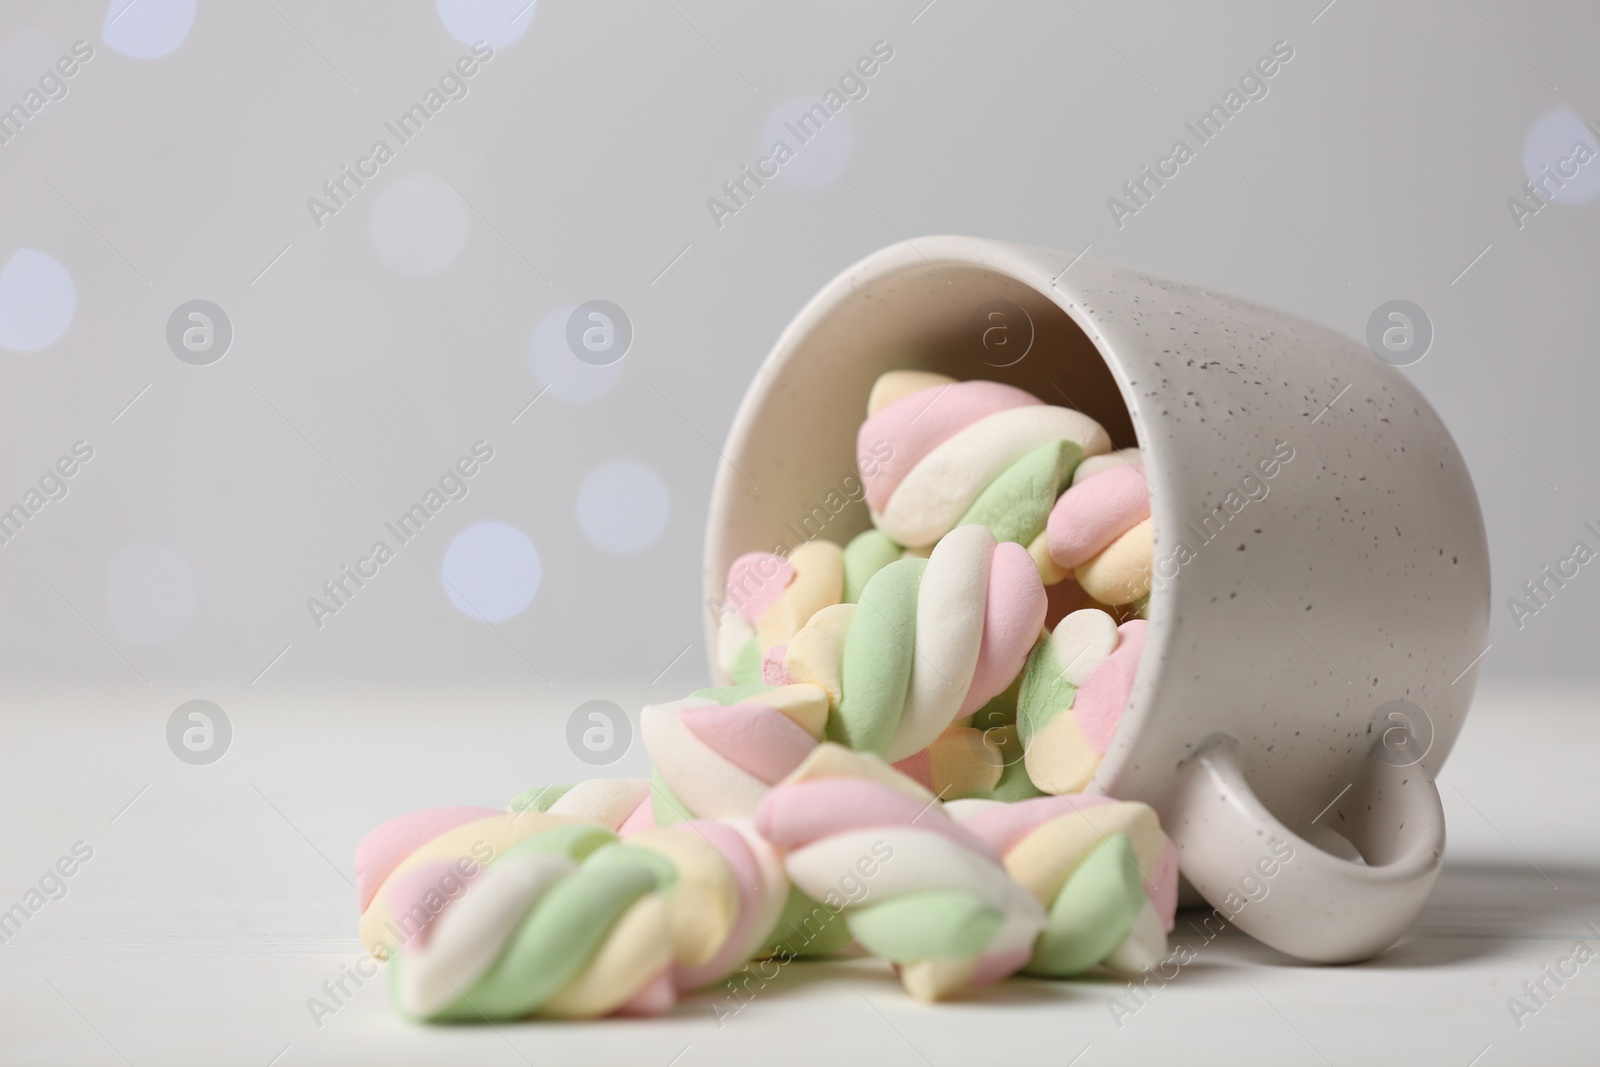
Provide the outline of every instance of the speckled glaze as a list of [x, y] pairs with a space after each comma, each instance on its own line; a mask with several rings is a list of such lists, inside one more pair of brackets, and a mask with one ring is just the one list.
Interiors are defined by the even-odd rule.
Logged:
[[[1222, 293], [1065, 253], [975, 238], [943, 236], [896, 244], [862, 260], [825, 286], [788, 326], [758, 373], [735, 420], [715, 482], [707, 534], [705, 596], [714, 605], [730, 561], [749, 549], [789, 549], [809, 535], [842, 542], [869, 524], [852, 455], [868, 392], [881, 371], [911, 367], [1008, 382], [1098, 418], [1118, 446], [1141, 445], [1151, 490], [1157, 573], [1145, 650], [1132, 699], [1092, 788], [1157, 805], [1193, 886], [1250, 934], [1300, 958], [1332, 962], [1364, 958], [1390, 945], [1416, 915], [1437, 875], [1445, 836], [1433, 775], [1452, 749], [1470, 702], [1488, 626], [1489, 570], [1482, 517], [1463, 459], [1439, 418], [1407, 379], [1356, 342], [1323, 327]], [[998, 368], [974, 339], [973, 313], [994, 299], [1021, 307], [1031, 325], [1031, 345], [1018, 363]], [[1402, 698], [1422, 709], [1432, 727], [1425, 759], [1404, 768], [1383, 747], [1378, 707]], [[1275, 842], [1295, 858], [1275, 866], [1266, 895], [1237, 909], [1238, 887]], [[1227, 517], [1208, 542], [1201, 526], [1250, 473], [1267, 491]], [[1259, 465], [1288, 448], [1294, 456], [1265, 479]], [[1183, 542], [1194, 552], [1182, 566], [1163, 566]], [[1351, 862], [1348, 838], [1368, 862]]]

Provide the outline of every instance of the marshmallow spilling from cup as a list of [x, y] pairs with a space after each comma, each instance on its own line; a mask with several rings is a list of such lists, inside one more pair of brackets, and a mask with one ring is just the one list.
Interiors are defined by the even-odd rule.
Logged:
[[[1397, 940], [1421, 908], [1440, 870], [1445, 828], [1434, 776], [1450, 752], [1470, 703], [1489, 623], [1488, 557], [1481, 512], [1461, 454], [1437, 415], [1404, 376], [1354, 341], [1310, 322], [1227, 295], [1062, 252], [948, 235], [893, 245], [854, 265], [823, 288], [785, 330], [744, 398], [716, 478], [706, 540], [705, 597], [721, 604], [730, 567], [745, 552], [801, 549], [820, 538], [846, 546], [874, 524], [881, 466], [903, 479], [910, 460], [862, 429], [874, 388], [889, 371], [1001, 384], [1090, 418], [1110, 439], [1097, 447], [1106, 457], [1135, 454], [1148, 492], [1149, 522], [1117, 544], [1147, 553], [1149, 592], [1135, 602], [1141, 622], [1125, 707], [1051, 719], [1036, 740], [1065, 755], [1064, 732], [1113, 724], [1086, 782], [1078, 765], [1033, 775], [1042, 792], [1085, 790], [1156, 807], [1191, 888], [1250, 935], [1301, 959], [1334, 963], [1368, 958]], [[1111, 650], [1105, 626], [1072, 626], [1040, 639], [1111, 667], [1129, 636]], [[983, 470], [953, 462], [924, 488], [947, 508]], [[911, 437], [952, 397], [926, 393], [927, 413], [911, 424]], [[1097, 517], [1122, 519], [1115, 493]], [[727, 611], [707, 622], [712, 650]], [[978, 448], [977, 468], [994, 460]]]
[[1463, 461], [1437, 416], [1403, 376], [1356, 343], [1306, 321], [1197, 287], [1053, 251], [965, 237], [932, 237], [883, 249], [828, 283], [784, 332], [743, 400], [716, 476], [706, 547], [707, 644], [717, 685], [640, 713], [652, 776], [533, 788], [501, 810], [461, 806], [411, 813], [377, 827], [356, 852], [362, 940], [391, 967], [395, 1007], [422, 1021], [658, 1014], [694, 990], [730, 990], [711, 1009], [725, 1018], [791, 959], [858, 950], [893, 965], [912, 996], [935, 1001], [1019, 973], [1059, 979], [1096, 971], [1136, 976], [1163, 963], [1181, 897], [1285, 953], [1318, 963], [1364, 960], [1392, 944], [1418, 914], [1441, 868], [1445, 825], [1435, 779], [1467, 712], [1488, 627], [1488, 567], [1483, 521]]

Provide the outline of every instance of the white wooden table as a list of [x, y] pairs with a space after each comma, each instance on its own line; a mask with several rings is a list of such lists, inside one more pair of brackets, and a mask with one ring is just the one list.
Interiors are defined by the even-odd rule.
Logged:
[[[1506, 1001], [1569, 952], [1600, 912], [1600, 691], [1508, 686], [1482, 693], [1441, 781], [1452, 841], [1438, 890], [1410, 935], [1376, 962], [1336, 969], [1300, 966], [1230, 931], [1118, 1027], [1108, 1002], [1120, 983], [1011, 981], [968, 1002], [930, 1007], [908, 1000], [889, 971], [867, 960], [791, 965], [736, 1016], [719, 1022], [703, 996], [659, 1020], [423, 1028], [397, 1020], [378, 981], [370, 981], [318, 1026], [306, 1002], [359, 957], [349, 859], [363, 832], [384, 819], [418, 807], [467, 802], [499, 807], [523, 787], [602, 773], [640, 775], [646, 764], [640, 746], [598, 773], [568, 754], [564, 739], [567, 713], [582, 700], [603, 695], [628, 707], [680, 695], [668, 680], [654, 693], [503, 691], [332, 688], [190, 692], [157, 685], [102, 690], [0, 691], [0, 793], [7, 822], [0, 857], [0, 910], [10, 907], [80, 840], [94, 853], [0, 950], [0, 1063], [77, 1065], [518, 1064], [966, 1064], [995, 1062], [1002, 1053], [1018, 1064], [1204, 1063], [1253, 1064], [1555, 1064], [1600, 1062], [1600, 958], [1587, 964], [1518, 1028]], [[227, 755], [211, 766], [186, 766], [167, 749], [163, 730], [172, 709], [197, 696], [226, 708], [235, 732]]]

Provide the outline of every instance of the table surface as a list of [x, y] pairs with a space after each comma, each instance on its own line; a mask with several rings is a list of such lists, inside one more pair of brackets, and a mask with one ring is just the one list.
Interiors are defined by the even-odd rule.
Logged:
[[[365, 830], [396, 813], [439, 804], [476, 803], [497, 807], [528, 786], [601, 774], [641, 776], [646, 763], [638, 742], [617, 763], [596, 771], [569, 754], [564, 740], [569, 711], [596, 691], [328, 687], [314, 691], [244, 689], [217, 697], [234, 729], [227, 755], [210, 766], [188, 766], [167, 750], [164, 729], [174, 707], [197, 695], [157, 684], [135, 690], [13, 690], [3, 694], [0, 795], [10, 816], [0, 862], [0, 910], [11, 908], [73, 845], [93, 853], [0, 951], [0, 1062], [34, 1064], [218, 1064], [415, 1063], [647, 1065], [992, 1062], [1001, 1048], [1013, 1063], [1088, 1066], [1186, 1056], [1191, 1063], [1490, 1065], [1600, 1063], [1600, 961], [1588, 962], [1519, 1020], [1507, 1002], [1585, 939], [1600, 951], [1600, 861], [1600, 689], [1508, 685], [1481, 693], [1441, 780], [1451, 842], [1438, 888], [1409, 935], [1377, 960], [1346, 968], [1302, 966], [1230, 930], [1209, 943], [1178, 921], [1197, 958], [1139, 1004], [1115, 980], [1009, 981], [960, 1003], [929, 1006], [910, 1001], [887, 968], [868, 960], [789, 964], [734, 1015], [696, 996], [662, 1019], [427, 1028], [398, 1020], [377, 980], [357, 989], [334, 1014], [315, 1019], [307, 1003], [363, 954], [356, 937], [350, 856]], [[625, 706], [673, 697], [663, 692], [609, 696]]]

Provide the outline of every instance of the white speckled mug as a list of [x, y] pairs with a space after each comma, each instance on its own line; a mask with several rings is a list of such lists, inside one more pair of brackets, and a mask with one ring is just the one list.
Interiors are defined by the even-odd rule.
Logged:
[[[789, 325], [756, 376], [733, 425], [713, 493], [706, 552], [706, 596], [714, 603], [730, 561], [745, 550], [795, 544], [797, 524], [826, 494], [854, 484], [856, 435], [872, 382], [885, 370], [912, 367], [1007, 382], [1097, 417], [1119, 446], [1140, 445], [1151, 490], [1157, 576], [1143, 658], [1129, 705], [1090, 789], [1156, 805], [1191, 884], [1249, 934], [1293, 956], [1330, 963], [1367, 958], [1393, 943], [1420, 910], [1438, 874], [1444, 843], [1443, 813], [1433, 778], [1456, 740], [1471, 698], [1489, 620], [1488, 560], [1482, 519], [1463, 459], [1437, 416], [1405, 377], [1358, 343], [1322, 327], [1224, 294], [1059, 252], [975, 238], [944, 236], [897, 244], [860, 261], [824, 287]], [[869, 523], [864, 503], [841, 509], [819, 535], [842, 543]], [[1007, 326], [1005, 358], [981, 340], [987, 322]], [[1252, 472], [1268, 492], [1238, 492]], [[1270, 481], [1259, 474], [1275, 454], [1281, 460]]]

